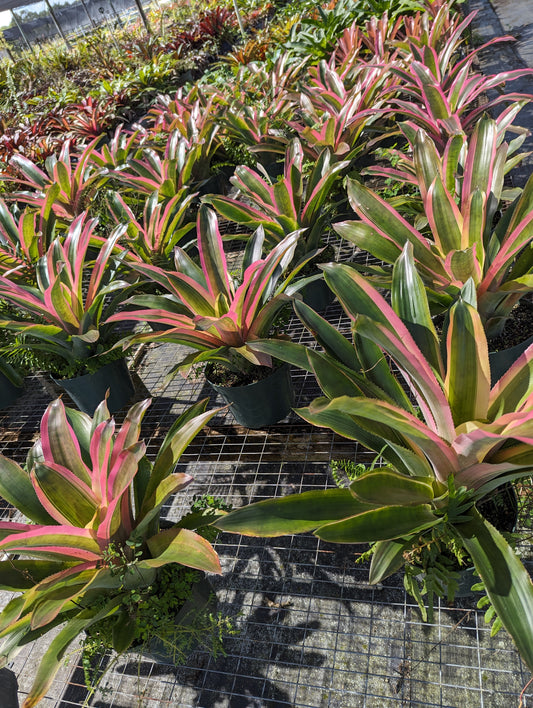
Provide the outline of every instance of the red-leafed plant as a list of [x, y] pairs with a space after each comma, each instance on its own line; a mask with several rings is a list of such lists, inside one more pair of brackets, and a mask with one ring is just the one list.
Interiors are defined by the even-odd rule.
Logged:
[[226, 7], [221, 6], [217, 6], [202, 13], [197, 24], [197, 32], [200, 37], [212, 37], [218, 39], [226, 39], [230, 38], [234, 35], [236, 23], [236, 19], [234, 11]]
[[102, 100], [97, 100], [90, 97], [83, 99], [81, 103], [70, 105], [62, 111], [62, 124], [66, 133], [73, 137], [93, 139], [99, 137], [113, 127], [117, 117], [117, 110], [119, 103], [114, 95]]

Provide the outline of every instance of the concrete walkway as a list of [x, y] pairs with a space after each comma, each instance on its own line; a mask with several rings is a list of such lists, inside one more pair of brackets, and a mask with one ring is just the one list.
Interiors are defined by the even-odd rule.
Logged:
[[491, 4], [505, 32], [514, 36], [517, 41], [515, 45], [515, 50], [525, 66], [533, 67], [533, 3], [529, 0], [492, 0]]
[[[512, 34], [516, 41], [497, 44], [480, 53], [482, 71], [486, 73], [494, 73], [527, 67], [533, 68], [533, 0], [468, 0], [469, 11], [477, 10], [478, 14], [472, 23], [473, 37], [476, 44], [487, 42], [494, 38]], [[521, 111], [516, 120], [516, 124], [528, 128], [531, 133], [526, 140], [522, 150], [533, 151], [533, 101]], [[512, 173], [514, 185], [523, 186], [533, 171], [533, 155], [529, 155]], [[508, 83], [506, 87], [506, 93], [524, 93], [533, 94], [533, 72], [531, 75]]]

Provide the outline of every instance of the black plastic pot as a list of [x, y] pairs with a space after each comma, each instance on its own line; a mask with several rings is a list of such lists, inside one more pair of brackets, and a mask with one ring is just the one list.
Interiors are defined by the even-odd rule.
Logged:
[[237, 423], [246, 427], [255, 429], [274, 424], [284, 418], [289, 413], [293, 403], [293, 392], [289, 364], [284, 364], [266, 378], [254, 383], [243, 386], [229, 387], [217, 385], [209, 381], [210, 385], [223, 399], [229, 405]]
[[491, 375], [491, 379], [493, 384], [501, 378], [519, 357], [533, 342], [533, 337], [529, 337], [528, 339], [512, 347], [494, 352], [489, 352], [489, 360]]
[[323, 279], [318, 279], [307, 284], [301, 291], [304, 303], [306, 304], [318, 312], [324, 311], [335, 299], [335, 295]]
[[0, 705], [4, 708], [19, 708], [18, 693], [18, 683], [14, 672], [7, 668], [2, 668], [0, 671]]
[[0, 409], [6, 408], [14, 404], [23, 393], [23, 388], [15, 386], [3, 373], [0, 373]]
[[87, 374], [69, 379], [53, 380], [66, 391], [81, 411], [91, 415], [104, 398], [109, 388], [109, 396], [107, 400], [107, 404], [110, 412], [116, 412], [125, 406], [131, 398], [134, 392], [134, 388], [125, 359], [117, 359], [102, 367], [93, 374]]

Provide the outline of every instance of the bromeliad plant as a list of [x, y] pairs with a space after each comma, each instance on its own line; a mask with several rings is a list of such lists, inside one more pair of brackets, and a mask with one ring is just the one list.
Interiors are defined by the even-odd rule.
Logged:
[[118, 192], [114, 192], [109, 196], [108, 207], [117, 223], [125, 225], [127, 230], [124, 235], [124, 240], [130, 253], [142, 261], [151, 264], [168, 268], [172, 266], [174, 248], [194, 227], [194, 221], [188, 221], [190, 205], [196, 194], [189, 194], [185, 186], [175, 195], [167, 201], [161, 203], [159, 191], [153, 192], [145, 201], [142, 220], [138, 220], [130, 206]]
[[10, 163], [19, 176], [14, 180], [19, 184], [30, 189], [13, 193], [11, 196], [21, 202], [41, 208], [50, 200], [55, 216], [69, 224], [89, 207], [92, 199], [98, 190], [108, 179], [108, 173], [99, 169], [92, 159], [101, 138], [97, 137], [78, 153], [71, 150], [70, 140], [65, 141], [59, 155], [50, 155], [45, 162], [45, 170], [40, 169], [35, 163], [22, 155], [13, 156]]
[[389, 21], [386, 11], [381, 18], [374, 16], [368, 21], [363, 30], [356, 21], [350, 26], [345, 28], [335, 47], [330, 62], [335, 64], [339, 71], [344, 71], [353, 66], [357, 66], [357, 61], [369, 57], [371, 62], [377, 62], [381, 65], [388, 64], [396, 58], [397, 49], [393, 46], [395, 40], [400, 38], [405, 22], [410, 18], [399, 16], [394, 23]]
[[210, 177], [210, 167], [212, 158], [217, 147], [215, 140], [216, 130], [211, 131], [205, 139], [200, 140], [184, 138], [177, 128], [168, 137], [163, 156], [152, 148], [143, 148], [140, 155], [135, 156], [112, 172], [113, 176], [131, 192], [149, 196], [157, 190], [161, 200], [169, 200], [185, 188], [196, 189]]
[[293, 121], [289, 124], [297, 131], [306, 153], [313, 160], [317, 160], [324, 149], [329, 148], [332, 160], [353, 160], [372, 149], [374, 141], [369, 139], [372, 134], [378, 134], [377, 139], [383, 137], [384, 129], [378, 130], [373, 125], [382, 113], [381, 108], [385, 106], [392, 92], [387, 91], [394, 81], [388, 66], [376, 66], [368, 65], [361, 61], [342, 73], [321, 60], [317, 67], [310, 68], [308, 76], [300, 86], [300, 113], [301, 121]]
[[183, 89], [179, 89], [172, 99], [169, 95], [159, 95], [153, 104], [147, 116], [148, 127], [152, 133], [171, 133], [177, 129], [182, 136], [190, 141], [203, 142], [210, 146], [219, 128], [216, 120], [215, 120], [219, 98], [215, 92], [207, 97], [195, 87], [184, 96]]
[[[325, 229], [327, 217], [324, 208], [341, 173], [350, 163], [346, 160], [332, 163], [329, 149], [323, 149], [308, 175], [304, 176], [304, 153], [300, 141], [295, 139], [290, 142], [286, 152], [283, 176], [273, 183], [266, 174], [262, 176], [256, 170], [243, 166], [238, 166], [230, 182], [239, 190], [240, 199], [221, 196], [210, 196], [205, 198], [222, 216], [232, 221], [253, 228], [263, 227], [268, 245], [279, 244], [287, 235], [301, 229], [306, 230], [300, 239], [297, 255], [301, 256], [319, 248]], [[251, 202], [251, 207], [245, 202]]]
[[325, 395], [297, 412], [306, 420], [359, 442], [378, 453], [385, 464], [360, 475], [348, 488], [307, 492], [253, 504], [233, 512], [216, 524], [221, 529], [253, 535], [273, 536], [310, 531], [325, 541], [343, 543], [375, 543], [369, 580], [376, 584], [403, 566], [413, 549], [451, 539], [447, 549], [461, 558], [465, 551], [472, 559], [495, 611], [515, 642], [528, 667], [533, 670], [533, 585], [528, 573], [505, 538], [477, 511], [475, 503], [490, 491], [533, 471], [533, 345], [528, 348], [499, 380], [491, 381], [487, 342], [475, 304], [475, 289], [469, 281], [451, 311], [442, 353], [430, 315], [424, 286], [414, 267], [409, 244], [395, 267], [392, 307], [355, 269], [343, 264], [324, 265], [325, 277], [353, 324], [354, 348], [337, 330], [302, 303], [295, 302], [296, 312], [326, 351], [322, 353], [293, 343], [258, 343], [256, 347], [314, 372]]
[[[87, 373], [87, 367], [97, 369], [102, 356], [113, 346], [117, 319], [111, 321], [111, 316], [130, 294], [135, 285], [121, 279], [120, 266], [126, 251], [117, 252], [118, 242], [125, 230], [125, 226], [117, 227], [105, 241], [95, 234], [96, 220], [87, 218], [85, 213], [74, 220], [64, 241], [56, 238], [36, 264], [37, 284], [33, 285], [19, 283], [4, 275], [0, 276], [0, 297], [16, 306], [21, 314], [21, 318], [2, 321], [2, 325], [17, 333], [22, 347], [30, 350], [43, 351], [60, 358], [65, 364], [66, 374], [71, 375], [80, 371]], [[100, 248], [94, 261], [89, 257], [88, 250], [91, 245]]]
[[130, 304], [133, 309], [110, 317], [110, 322], [126, 319], [166, 326], [166, 330], [136, 334], [123, 340], [124, 344], [161, 341], [186, 345], [196, 350], [181, 361], [172, 371], [185, 370], [196, 364], [216, 360], [232, 371], [242, 373], [254, 366], [272, 366], [272, 358], [267, 354], [255, 353], [253, 346], [255, 339], [267, 337], [280, 311], [290, 300], [285, 293], [299, 269], [294, 270], [282, 281], [285, 272], [292, 259], [300, 233], [296, 232], [286, 237], [272, 249], [266, 258], [261, 258], [264, 236], [259, 228], [248, 242], [239, 275], [235, 276], [229, 269], [215, 213], [203, 204], [197, 219], [197, 234], [201, 268], [182, 249], [176, 248], [175, 259], [176, 271], [169, 271], [145, 264], [132, 264], [133, 268], [164, 291], [164, 295], [146, 295], [133, 297]]
[[126, 131], [122, 125], [119, 125], [108, 143], [102, 144], [100, 152], [95, 149], [91, 155], [91, 163], [102, 170], [114, 170], [126, 164], [129, 160], [142, 155], [141, 148], [142, 145], [149, 135], [148, 131], [144, 130], [139, 126], [137, 130], [133, 131]]
[[280, 98], [275, 98], [266, 105], [249, 105], [244, 101], [236, 98], [228, 99], [225, 111], [221, 112], [219, 119], [221, 129], [221, 140], [227, 152], [228, 139], [233, 144], [248, 148], [251, 153], [247, 160], [255, 162], [252, 155], [260, 155], [259, 162], [264, 166], [274, 161], [278, 154], [284, 154], [289, 140], [285, 137], [286, 127], [294, 112], [292, 103], [284, 94]]
[[[485, 118], [478, 123], [470, 140], [461, 135], [450, 139], [444, 155], [440, 156], [433, 142], [423, 131], [419, 131], [414, 146], [414, 174], [409, 177], [420, 191], [427, 228], [417, 230], [389, 204], [366, 187], [354, 180], [348, 180], [348, 195], [350, 203], [362, 221], [334, 224], [335, 231], [386, 263], [394, 263], [407, 242], [412, 244], [415, 262], [432, 298], [433, 304], [442, 310], [450, 306], [466, 282], [471, 278], [476, 289], [478, 309], [488, 337], [496, 336], [502, 329], [513, 307], [533, 285], [533, 252], [530, 246], [533, 236], [533, 177], [528, 181], [521, 195], [505, 209], [504, 174], [521, 156], [511, 155], [513, 149], [503, 139], [495, 121]], [[503, 209], [503, 213], [498, 220], [498, 211]]]
[[294, 97], [298, 78], [302, 76], [305, 60], [296, 63], [290, 59], [289, 54], [283, 53], [273, 62], [253, 62], [238, 72], [236, 78], [219, 90], [212, 88], [224, 107], [219, 112], [217, 119], [221, 127], [220, 138], [226, 149], [228, 138], [230, 143], [246, 146], [250, 152], [260, 156], [259, 162], [265, 167], [273, 162], [280, 155], [284, 155], [293, 132], [288, 126], [290, 121], [294, 116], [296, 102]]
[[0, 521], [0, 550], [17, 557], [0, 561], [0, 588], [21, 593], [9, 602], [0, 615], [1, 665], [5, 666], [17, 652], [34, 639], [61, 625], [60, 631], [52, 638], [37, 670], [32, 687], [23, 705], [32, 708], [45, 695], [70, 645], [85, 631], [98, 631], [99, 623], [112, 622], [114, 650], [124, 652], [139, 636], [134, 602], [151, 594], [160, 570], [174, 563], [212, 573], [221, 573], [218, 556], [209, 542], [193, 530], [205, 525], [209, 511], [188, 515], [166, 530], [160, 530], [160, 510], [171, 495], [182, 492], [192, 481], [191, 475], [174, 472], [175, 465], [191, 440], [217, 411], [205, 411], [207, 399], [194, 405], [177, 419], [165, 438], [153, 463], [145, 457], [146, 444], [139, 441], [141, 421], [151, 401], [147, 399], [132, 406], [118, 431], [103, 400], [92, 418], [78, 411], [65, 408], [60, 398], [49, 404], [41, 423], [41, 439], [30, 451], [25, 468], [0, 455], [0, 490], [3, 497], [29, 519], [27, 523]]
[[80, 139], [92, 140], [100, 137], [109, 131], [117, 121], [117, 111], [120, 105], [117, 95], [99, 100], [89, 96], [78, 103], [71, 103], [60, 112], [57, 121], [57, 129], [63, 133], [64, 138], [69, 137], [75, 140]]
[[[443, 154], [439, 153], [435, 161], [441, 161], [446, 174], [446, 184], [453, 195], [456, 202], [460, 201], [462, 189], [462, 177], [469, 152], [469, 146], [474, 145], [480, 132], [485, 132], [484, 143], [491, 155], [496, 149], [496, 155], [491, 158], [495, 163], [492, 170], [485, 178], [487, 182], [487, 190], [499, 195], [499, 200], [504, 203], [512, 202], [522, 192], [521, 188], [497, 184], [502, 175], [506, 175], [528, 155], [519, 151], [527, 136], [527, 131], [521, 128], [513, 127], [513, 121], [526, 102], [522, 101], [508, 106], [492, 124], [487, 115], [481, 119], [474, 130], [474, 136], [458, 135], [449, 140]], [[424, 228], [427, 224], [420, 195], [416, 195], [420, 174], [425, 182], [424, 187], [426, 193], [436, 174], [423, 168], [423, 153], [417, 151], [430, 149], [423, 143], [433, 144], [430, 138], [424, 139], [425, 131], [419, 130], [414, 135], [406, 123], [399, 123], [399, 129], [406, 140], [403, 149], [389, 148], [383, 149], [383, 156], [393, 165], [389, 167], [378, 164], [371, 165], [362, 170], [361, 174], [381, 177], [386, 180], [384, 190], [412, 188], [409, 198], [405, 195], [397, 199], [393, 196], [388, 196], [388, 202], [395, 207], [397, 201], [407, 211], [416, 213], [415, 226]], [[505, 139], [507, 131], [516, 130], [518, 136], [507, 143]], [[487, 165], [480, 161], [480, 167], [483, 168]], [[503, 158], [503, 165], [497, 164]]]
[[0, 199], [0, 274], [9, 276], [12, 280], [20, 280], [30, 283], [35, 282], [37, 262], [47, 251], [56, 234], [55, 229], [55, 219], [52, 212], [53, 194], [48, 198], [38, 212], [27, 208], [17, 219], [4, 201]]
[[354, 22], [363, 23], [372, 16], [380, 17], [386, 12], [392, 24], [397, 16], [425, 10], [425, 3], [414, 0], [401, 0], [397, 2], [389, 0], [371, 0], [363, 2], [355, 2], [351, 0], [344, 0], [326, 8], [319, 6], [306, 16], [302, 17], [300, 23], [294, 26], [291, 35], [290, 40], [285, 47], [298, 56], [305, 56], [308, 62], [316, 63], [321, 59], [330, 56], [344, 30]]
[[363, 9], [360, 4], [350, 0], [341, 0], [329, 9], [318, 6], [315, 12], [302, 14], [298, 22], [293, 24], [289, 40], [284, 48], [299, 58], [305, 58], [308, 63], [314, 63], [330, 55], [333, 50], [337, 40], [345, 28], [355, 20], [361, 18], [367, 8]]
[[419, 128], [424, 129], [442, 151], [451, 135], [471, 132], [484, 113], [503, 103], [511, 103], [524, 99], [530, 100], [531, 96], [527, 94], [502, 94], [482, 105], [477, 105], [479, 97], [493, 89], [502, 87], [505, 83], [531, 74], [533, 69], [520, 69], [487, 76], [474, 72], [473, 67], [477, 54], [493, 44], [515, 39], [509, 36], [496, 38], [473, 50], [456, 62], [458, 51], [465, 38], [465, 31], [475, 16], [475, 11], [454, 27], [443, 47], [420, 44], [414, 40], [399, 44], [403, 55], [403, 64], [392, 66], [391, 70], [400, 80], [395, 88], [403, 95], [390, 99], [390, 113], [403, 116], [413, 136]]

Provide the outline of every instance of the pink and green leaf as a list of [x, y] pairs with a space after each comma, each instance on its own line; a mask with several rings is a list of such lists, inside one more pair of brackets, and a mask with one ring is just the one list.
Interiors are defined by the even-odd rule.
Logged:
[[478, 312], [461, 298], [452, 308], [446, 342], [447, 358], [447, 370], [444, 385], [447, 400], [451, 409], [454, 422], [456, 426], [468, 421], [486, 419], [488, 410], [490, 389], [490, 373], [487, 342], [483, 326]]
[[204, 205], [200, 207], [197, 224], [198, 244], [200, 259], [210, 294], [214, 301], [221, 292], [230, 300], [232, 296], [233, 289], [228, 276], [228, 271], [225, 254], [216, 216], [214, 212]]
[[502, 377], [495, 383], [490, 392], [488, 407], [488, 417], [492, 420], [504, 414], [522, 409], [525, 401], [529, 400], [533, 383], [533, 343], [518, 358]]
[[[70, 469], [53, 462], [37, 462], [31, 472], [31, 478], [38, 497], [44, 509], [60, 524], [77, 526], [83, 528], [88, 527], [98, 511], [98, 502], [90, 487], [76, 476]], [[65, 500], [69, 501], [65, 505]]]
[[315, 535], [326, 542], [339, 543], [364, 543], [397, 539], [407, 535], [418, 533], [428, 529], [442, 522], [442, 518], [435, 516], [429, 504], [422, 504], [411, 506], [386, 506], [369, 510], [341, 521], [324, 525], [315, 531]]
[[397, 407], [382, 401], [366, 398], [342, 396], [320, 405], [312, 404], [309, 410], [318, 412], [337, 411], [349, 415], [357, 423], [366, 428], [371, 432], [384, 438], [383, 442], [391, 441], [396, 444], [403, 438], [405, 446], [419, 454], [423, 454], [430, 461], [436, 476], [440, 481], [444, 481], [458, 470], [458, 460], [457, 455], [450, 445], [440, 436], [413, 415]]
[[462, 242], [463, 218], [452, 196], [445, 188], [438, 174], [428, 190], [424, 203], [426, 215], [431, 228], [432, 236], [436, 246], [440, 252], [441, 257], [445, 257], [451, 250], [459, 250], [465, 246]]
[[454, 434], [454, 423], [448, 401], [434, 372], [416, 344], [406, 327], [401, 322], [401, 327], [395, 328], [397, 332], [392, 332], [385, 326], [360, 315], [357, 322], [357, 331], [359, 335], [367, 337], [390, 355], [407, 377], [413, 392], [429, 426], [438, 433], [445, 440], [452, 441]]
[[9, 503], [19, 510], [32, 521], [39, 524], [45, 524], [53, 523], [54, 520], [42, 506], [34, 489], [29, 473], [24, 470], [15, 462], [1, 455], [0, 456], [0, 496]]
[[92, 464], [92, 469], [91, 480], [93, 492], [103, 505], [106, 506], [108, 497], [107, 490], [107, 479], [112, 450], [113, 450], [113, 435], [115, 427], [113, 419], [109, 419], [99, 424], [95, 430], [91, 439], [90, 452]]
[[33, 556], [48, 555], [57, 556], [70, 560], [78, 559], [82, 561], [98, 561], [101, 557], [100, 548], [91, 531], [70, 526], [41, 526], [31, 530], [13, 535], [0, 542], [0, 549], [10, 552], [17, 551]]
[[257, 502], [231, 512], [217, 520], [214, 525], [221, 530], [253, 536], [275, 537], [284, 535], [311, 531], [329, 522], [359, 513], [372, 507], [355, 499], [348, 489], [330, 489], [305, 492]]
[[348, 196], [352, 207], [364, 221], [395, 243], [400, 251], [407, 241], [412, 242], [415, 259], [435, 273], [435, 279], [441, 279], [443, 270], [438, 259], [431, 253], [426, 239], [402, 217], [390, 205], [367, 188], [353, 180], [348, 179]]
[[138, 466], [146, 451], [146, 444], [137, 442], [120, 452], [116, 458], [111, 458], [109, 465], [109, 472], [107, 478], [107, 498], [111, 500], [118, 496], [120, 496], [130, 487], [137, 472]]
[[52, 460], [56, 463], [71, 470], [85, 484], [91, 484], [91, 473], [83, 461], [79, 443], [73, 427], [68, 423], [64, 405], [61, 399], [56, 399], [47, 408], [41, 422], [41, 441], [44, 458], [48, 460]]
[[135, 404], [129, 408], [123, 423], [116, 435], [110, 462], [112, 468], [116, 461], [118, 456], [122, 450], [128, 448], [138, 441], [141, 430], [141, 423], [147, 409], [151, 403], [151, 399], [148, 398]]
[[146, 541], [152, 555], [151, 559], [140, 561], [138, 565], [141, 569], [145, 567], [150, 568], [156, 568], [171, 563], [179, 563], [183, 565], [201, 570], [218, 574], [222, 572], [217, 554], [209, 542], [198, 534], [191, 530], [183, 528], [173, 528], [159, 533]]

